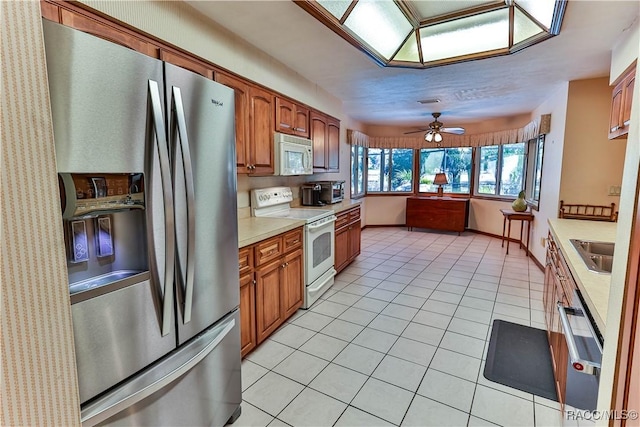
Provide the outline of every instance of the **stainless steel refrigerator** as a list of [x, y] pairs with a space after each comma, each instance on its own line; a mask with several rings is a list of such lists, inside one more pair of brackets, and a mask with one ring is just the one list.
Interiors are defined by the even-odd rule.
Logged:
[[234, 117], [234, 91], [194, 73], [62, 25], [44, 20], [45, 44], [68, 267], [74, 336], [83, 425], [223, 425], [239, 415], [241, 401], [237, 225]]

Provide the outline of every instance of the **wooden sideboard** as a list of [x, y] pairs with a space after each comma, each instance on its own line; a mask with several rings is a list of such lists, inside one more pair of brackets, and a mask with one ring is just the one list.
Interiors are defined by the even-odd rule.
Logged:
[[469, 203], [469, 199], [463, 198], [437, 197], [408, 197], [406, 203], [406, 225], [410, 231], [413, 227], [422, 228], [461, 232], [465, 230], [468, 221]]

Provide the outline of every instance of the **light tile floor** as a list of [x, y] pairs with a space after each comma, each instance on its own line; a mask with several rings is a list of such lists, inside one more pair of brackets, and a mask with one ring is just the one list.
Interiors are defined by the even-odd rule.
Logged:
[[544, 329], [543, 294], [543, 272], [516, 246], [511, 245], [511, 252], [507, 257], [499, 239], [472, 233], [455, 234], [418, 231], [408, 232], [402, 227], [363, 229], [361, 256], [337, 277], [335, 284], [308, 310], [300, 310], [242, 362], [243, 413], [234, 426], [466, 426], [521, 426], [594, 425], [563, 420], [558, 403], [489, 381], [482, 375], [493, 319], [501, 319]]

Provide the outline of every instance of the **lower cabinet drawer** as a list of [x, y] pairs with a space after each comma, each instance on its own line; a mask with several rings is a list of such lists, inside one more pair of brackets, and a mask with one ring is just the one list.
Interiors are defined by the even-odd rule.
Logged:
[[273, 260], [279, 257], [284, 253], [283, 246], [283, 238], [279, 236], [274, 238], [268, 239], [259, 243], [255, 245], [254, 254], [255, 252], [255, 262], [256, 266], [261, 265], [265, 263]]
[[303, 235], [302, 228], [300, 228], [289, 232], [284, 235], [283, 240], [284, 252], [288, 252], [298, 248], [302, 247]]

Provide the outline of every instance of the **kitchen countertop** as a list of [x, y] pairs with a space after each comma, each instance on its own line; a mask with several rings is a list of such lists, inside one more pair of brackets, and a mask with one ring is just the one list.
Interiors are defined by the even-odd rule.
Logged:
[[[238, 232], [239, 248], [247, 246], [302, 226], [305, 224], [305, 220], [300, 220], [266, 217], [250, 217], [238, 219]], [[347, 200], [340, 203], [316, 207], [304, 206], [296, 206], [296, 208], [327, 210], [333, 210], [336, 214], [361, 204], [361, 200]]]
[[247, 246], [299, 227], [304, 226], [305, 222], [304, 220], [287, 219], [283, 218], [253, 217], [238, 219], [238, 234], [239, 248]]
[[549, 219], [550, 230], [564, 257], [589, 310], [593, 317], [600, 332], [604, 336], [607, 314], [611, 278], [611, 274], [601, 274], [588, 270], [577, 251], [568, 239], [576, 239], [611, 242], [615, 242], [617, 223], [607, 222], [566, 219]]
[[358, 199], [354, 200], [349, 199], [339, 203], [327, 205], [317, 207], [299, 206], [306, 208], [314, 208], [328, 210], [333, 210], [336, 214], [354, 207], [360, 205], [362, 201]]

